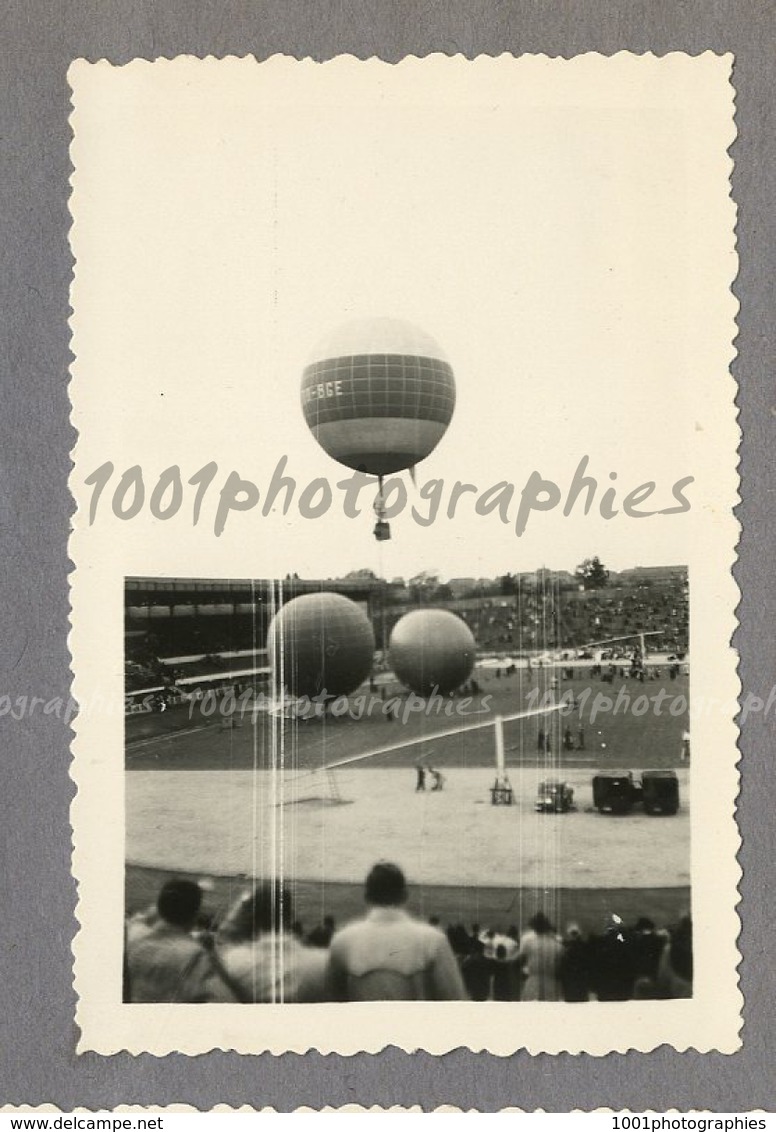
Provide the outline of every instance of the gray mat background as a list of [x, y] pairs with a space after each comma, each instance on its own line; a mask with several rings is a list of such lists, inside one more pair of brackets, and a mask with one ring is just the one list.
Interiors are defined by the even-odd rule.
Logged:
[[[395, 61], [407, 54], [533, 52], [567, 56], [583, 52], [734, 52], [738, 131], [732, 191], [739, 207], [739, 358], [735, 365], [743, 430], [741, 518], [744, 526], [737, 577], [743, 593], [737, 644], [745, 688], [770, 687], [774, 665], [770, 508], [776, 486], [771, 451], [776, 412], [772, 407], [774, 198], [773, 81], [774, 5], [767, 0], [718, 3], [681, 0], [612, 3], [596, 0], [441, 3], [276, 0], [260, 2], [6, 0], [0, 13], [0, 218], [3, 228], [0, 447], [0, 694], [49, 697], [68, 695], [68, 453], [75, 437], [68, 420], [69, 146], [67, 66], [76, 56], [122, 63], [136, 56], [287, 54], [324, 59], [343, 52]], [[742, 984], [746, 999], [744, 1049], [734, 1056], [682, 1054], [670, 1049], [605, 1058], [517, 1056], [504, 1060], [460, 1050], [440, 1059], [390, 1049], [375, 1057], [265, 1056], [76, 1057], [70, 943], [74, 930], [74, 886], [69, 873], [69, 729], [53, 716], [37, 714], [21, 722], [0, 718], [4, 778], [0, 799], [2, 953], [0, 957], [0, 1103], [110, 1108], [119, 1104], [268, 1105], [286, 1111], [302, 1105], [382, 1104], [452, 1105], [491, 1111], [513, 1104], [528, 1110], [702, 1108], [719, 1111], [775, 1110], [773, 921], [768, 889], [774, 837], [771, 722], [750, 716], [741, 739], [744, 773], [739, 815], [743, 835]]]

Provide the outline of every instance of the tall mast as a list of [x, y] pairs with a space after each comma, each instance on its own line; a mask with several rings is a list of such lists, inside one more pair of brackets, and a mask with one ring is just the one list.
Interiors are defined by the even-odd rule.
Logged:
[[501, 716], [497, 715], [494, 722], [495, 732], [496, 775], [498, 781], [500, 782], [506, 779], [503, 725], [503, 720]]

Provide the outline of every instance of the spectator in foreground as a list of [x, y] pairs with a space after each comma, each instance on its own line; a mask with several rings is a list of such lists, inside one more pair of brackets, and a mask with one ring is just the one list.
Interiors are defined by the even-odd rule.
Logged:
[[485, 947], [482, 941], [478, 938], [472, 940], [469, 953], [464, 960], [462, 966], [462, 975], [468, 995], [472, 1001], [486, 1001], [489, 997], [493, 972], [492, 970], [493, 964], [485, 955]]
[[568, 1002], [583, 1002], [589, 1000], [589, 950], [578, 925], [573, 923], [568, 925], [563, 941], [563, 952], [560, 959], [559, 974], [564, 1000]]
[[253, 893], [243, 897], [228, 914], [218, 938], [213, 957], [219, 978], [213, 981], [209, 1001], [221, 1002], [280, 1003], [289, 1002], [318, 1002], [323, 1000], [327, 952], [318, 948], [305, 947], [293, 931], [293, 906], [289, 889], [278, 881], [265, 881], [257, 886]]
[[[620, 917], [613, 913], [603, 933], [591, 939], [591, 987], [598, 1001], [625, 1001], [633, 997], [634, 985], [639, 975], [634, 931], [625, 927]], [[639, 993], [643, 996], [646, 989], [642, 986]]]
[[647, 917], [640, 917], [635, 924], [631, 934], [636, 970], [636, 979], [647, 979], [654, 982], [656, 978], [658, 966], [665, 942], [665, 935], [657, 931], [654, 922]]
[[671, 932], [670, 939], [666, 944], [659, 961], [657, 979], [658, 995], [665, 998], [691, 998], [693, 993], [692, 923], [689, 916], [685, 916]]
[[413, 918], [403, 907], [407, 898], [406, 882], [402, 871], [394, 864], [380, 862], [373, 867], [366, 880], [365, 899], [370, 908], [366, 917], [345, 927], [334, 936], [330, 950], [327, 976], [328, 996], [336, 1001], [438, 1000], [459, 1000], [467, 997], [457, 963], [446, 937], [440, 930]]
[[318, 948], [327, 949], [329, 946], [333, 937], [335, 929], [335, 919], [330, 915], [324, 916], [322, 924], [320, 924], [310, 932], [307, 941], [309, 945]]
[[494, 1001], [516, 1001], [520, 999], [521, 986], [520, 969], [516, 957], [509, 958], [506, 946], [500, 942], [496, 947], [493, 963], [493, 971], [492, 992]]
[[553, 926], [543, 913], [539, 912], [529, 922], [529, 930], [521, 938], [518, 959], [522, 964], [526, 978], [521, 996], [524, 1001], [559, 1001], [562, 997], [559, 975], [559, 967], [564, 948], [558, 939]]
[[139, 1003], [200, 1003], [208, 1000], [208, 988], [215, 975], [210, 954], [190, 933], [196, 924], [202, 901], [202, 889], [191, 880], [178, 879], [165, 882], [158, 896], [156, 917], [131, 920], [127, 926], [126, 949], [125, 994], [129, 1001]]

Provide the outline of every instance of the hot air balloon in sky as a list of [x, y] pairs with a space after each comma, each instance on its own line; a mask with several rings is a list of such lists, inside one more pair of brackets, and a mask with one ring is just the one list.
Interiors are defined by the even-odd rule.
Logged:
[[445, 694], [459, 688], [472, 672], [476, 655], [476, 644], [470, 629], [462, 619], [449, 611], [441, 609], [420, 609], [405, 614], [394, 626], [389, 643], [389, 662], [397, 677], [418, 695], [429, 696], [435, 691]]
[[386, 318], [375, 318], [347, 323], [318, 345], [303, 373], [301, 395], [305, 421], [322, 448], [340, 464], [378, 477], [380, 484], [377, 509], [379, 521], [383, 477], [414, 467], [431, 453], [442, 438], [450, 422], [455, 406], [455, 383], [452, 369], [438, 344], [422, 330], [407, 322]]
[[270, 624], [267, 645], [276, 685], [283, 685], [295, 696], [315, 697], [325, 692], [327, 696], [335, 697], [353, 692], [368, 676], [372, 667], [375, 645], [374, 634], [368, 616], [352, 601], [337, 593], [324, 592], [299, 596], [284, 604]]

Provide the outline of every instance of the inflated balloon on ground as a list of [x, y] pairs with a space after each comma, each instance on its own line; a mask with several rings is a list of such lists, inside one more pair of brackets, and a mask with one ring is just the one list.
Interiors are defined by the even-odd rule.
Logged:
[[352, 692], [369, 676], [373, 663], [375, 640], [371, 624], [366, 614], [353, 602], [340, 594], [324, 592], [299, 596], [287, 602], [275, 616], [270, 625], [267, 645], [276, 686], [285, 686], [292, 695], [315, 697], [322, 693], [334, 697]]
[[389, 662], [397, 677], [417, 694], [427, 696], [436, 690], [443, 695], [460, 687], [472, 672], [476, 655], [475, 640], [468, 626], [455, 614], [443, 609], [424, 609], [410, 612], [397, 621], [391, 634], [389, 649]]

